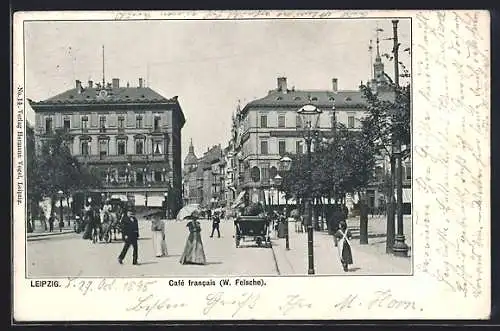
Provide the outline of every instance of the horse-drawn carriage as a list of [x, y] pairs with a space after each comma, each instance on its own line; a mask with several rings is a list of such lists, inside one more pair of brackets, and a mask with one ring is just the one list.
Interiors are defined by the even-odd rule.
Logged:
[[236, 247], [240, 247], [241, 242], [249, 241], [253, 241], [260, 247], [264, 246], [271, 247], [271, 242], [269, 234], [269, 227], [270, 221], [267, 217], [259, 216], [239, 216], [234, 220], [235, 228], [235, 243]]

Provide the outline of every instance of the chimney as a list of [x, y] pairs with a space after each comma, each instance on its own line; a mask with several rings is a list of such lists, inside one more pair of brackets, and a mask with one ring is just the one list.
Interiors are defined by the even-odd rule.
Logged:
[[119, 79], [117, 78], [113, 78], [112, 81], [112, 87], [115, 88], [119, 88]]
[[88, 86], [89, 88], [93, 88], [93, 81], [91, 80], [88, 81]]
[[143, 78], [139, 78], [139, 86], [138, 87], [142, 88], [143, 86]]
[[82, 87], [81, 82], [80, 80], [76, 80], [76, 87], [77, 93], [81, 93], [82, 91]]
[[278, 77], [277, 82], [278, 91], [285, 93], [287, 92], [287, 84], [286, 77]]
[[332, 88], [333, 92], [337, 92], [338, 90], [338, 80], [337, 78], [333, 78], [332, 81]]

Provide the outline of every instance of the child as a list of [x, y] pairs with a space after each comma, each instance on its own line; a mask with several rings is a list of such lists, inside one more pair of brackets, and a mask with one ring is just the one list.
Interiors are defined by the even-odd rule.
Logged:
[[337, 238], [339, 243], [338, 248], [339, 255], [344, 271], [347, 272], [348, 270], [348, 265], [353, 264], [352, 253], [350, 244], [349, 240], [352, 236], [351, 232], [347, 228], [347, 224], [344, 220], [339, 223], [339, 229], [335, 234], [335, 238]]

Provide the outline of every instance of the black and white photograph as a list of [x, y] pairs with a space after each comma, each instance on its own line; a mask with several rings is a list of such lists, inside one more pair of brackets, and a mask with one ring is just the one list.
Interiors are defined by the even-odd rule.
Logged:
[[[482, 37], [488, 19], [482, 12], [452, 13], [389, 11], [290, 13], [253, 12], [162, 12], [38, 13], [19, 15], [14, 46], [17, 72], [14, 87], [15, 140], [14, 157], [15, 236], [17, 279], [28, 281], [30, 293], [80, 295], [77, 300], [114, 300], [120, 303], [113, 312], [126, 311], [129, 319], [164, 318], [163, 313], [183, 319], [249, 318], [258, 310], [260, 318], [327, 318], [356, 316], [356, 309], [367, 311], [370, 318], [436, 316], [421, 300], [452, 300], [453, 295], [473, 296], [480, 310], [489, 257], [477, 253], [489, 248], [487, 214], [489, 155], [479, 147], [488, 144], [489, 117], [485, 114], [489, 92], [488, 46]], [[264, 300], [274, 293], [272, 310], [266, 310]], [[332, 302], [316, 309], [327, 291]], [[112, 318], [102, 313], [79, 318]], [[176, 296], [156, 297], [169, 291], [175, 291]], [[116, 294], [103, 299], [105, 290]], [[61, 317], [59, 311], [43, 316]], [[427, 283], [425, 292], [416, 290]]]
[[32, 111], [27, 114], [32, 133], [29, 137], [27, 276], [97, 276], [278, 275], [411, 274], [411, 155], [410, 151], [411, 19], [372, 19], [203, 21], [117, 22], [26, 22], [26, 94]]

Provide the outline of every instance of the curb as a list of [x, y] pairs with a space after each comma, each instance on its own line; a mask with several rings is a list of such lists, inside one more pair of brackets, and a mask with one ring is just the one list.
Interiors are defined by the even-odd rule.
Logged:
[[274, 264], [275, 262], [275, 268], [278, 276], [282, 275], [281, 274], [278, 263], [276, 256], [275, 247], [272, 242], [271, 240], [271, 248], [273, 256]]
[[28, 241], [31, 237], [32, 238], [48, 237], [62, 235], [66, 234], [77, 233], [73, 231], [66, 231], [64, 232], [55, 232], [47, 234], [45, 233], [33, 234], [29, 234], [27, 237]]

